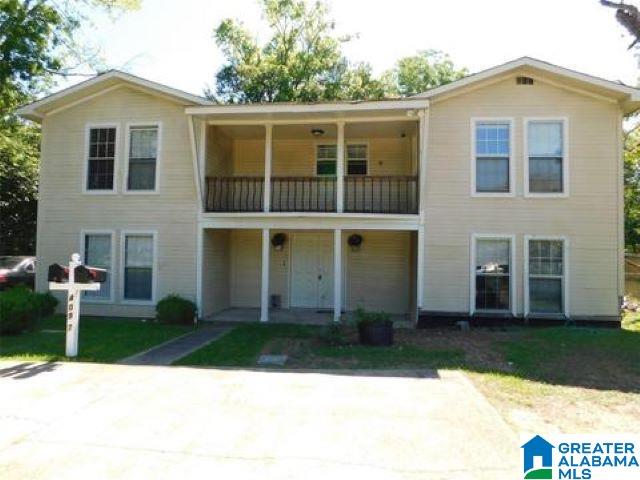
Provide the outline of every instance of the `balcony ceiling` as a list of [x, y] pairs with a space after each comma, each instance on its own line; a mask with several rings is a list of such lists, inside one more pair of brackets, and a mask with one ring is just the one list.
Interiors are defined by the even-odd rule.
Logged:
[[[417, 121], [397, 121], [392, 122], [347, 123], [345, 127], [345, 138], [397, 138], [403, 135], [411, 136], [417, 131]], [[273, 126], [273, 140], [289, 140], [296, 139], [301, 140], [320, 141], [324, 139], [336, 139], [337, 129], [335, 124], [311, 124], [277, 125]], [[217, 129], [229, 137], [236, 139], [253, 139], [262, 140], [265, 136], [265, 128], [260, 125], [219, 125], [211, 128]], [[315, 136], [311, 133], [311, 129], [320, 129], [324, 131], [323, 135]]]

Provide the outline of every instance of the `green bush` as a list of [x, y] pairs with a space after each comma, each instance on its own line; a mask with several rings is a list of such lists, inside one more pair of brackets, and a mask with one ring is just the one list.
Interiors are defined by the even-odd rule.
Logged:
[[26, 330], [32, 329], [39, 318], [53, 314], [58, 300], [49, 293], [35, 293], [25, 287], [18, 286], [0, 293], [0, 334], [7, 335], [13, 335], [21, 333]]
[[355, 313], [355, 320], [358, 325], [363, 324], [377, 324], [390, 323], [392, 322], [390, 314], [386, 312], [372, 312], [366, 311], [362, 308], [358, 308]]
[[193, 324], [197, 311], [196, 305], [191, 301], [174, 294], [165, 297], [156, 304], [156, 317], [159, 322], [170, 324], [182, 324], [186, 325]]

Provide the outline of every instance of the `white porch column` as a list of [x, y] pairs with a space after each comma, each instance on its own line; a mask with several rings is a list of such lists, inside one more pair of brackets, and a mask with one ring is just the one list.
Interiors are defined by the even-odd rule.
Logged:
[[337, 122], [337, 151], [336, 174], [337, 178], [336, 189], [336, 202], [337, 212], [340, 213], [344, 211], [344, 155], [344, 132], [345, 122]]
[[416, 303], [417, 311], [416, 322], [420, 311], [424, 306], [424, 267], [425, 269], [424, 261], [425, 239], [425, 226], [421, 223], [418, 229], [417, 234], [416, 257], [417, 255], [416, 264]]
[[269, 318], [269, 270], [270, 248], [270, 233], [269, 229], [262, 229], [262, 258], [261, 281], [261, 303], [260, 322], [267, 322]]
[[265, 153], [264, 158], [265, 162], [264, 169], [264, 198], [263, 202], [264, 212], [269, 212], [270, 208], [271, 186], [272, 149], [272, 142], [273, 124], [265, 124]]
[[419, 196], [419, 213], [423, 221], [424, 219], [426, 204], [426, 183], [427, 149], [429, 122], [429, 109], [419, 111], [419, 160], [418, 164], [419, 184], [418, 188]]
[[334, 231], [334, 312], [333, 319], [335, 323], [341, 320], [342, 301], [342, 232], [339, 228]]

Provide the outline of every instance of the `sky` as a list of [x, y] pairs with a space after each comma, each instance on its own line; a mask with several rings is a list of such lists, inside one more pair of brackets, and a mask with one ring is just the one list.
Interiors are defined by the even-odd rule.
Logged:
[[[463, 66], [474, 72], [523, 56], [530, 56], [582, 72], [635, 85], [639, 77], [638, 58], [626, 48], [631, 40], [614, 18], [615, 10], [603, 7], [594, 0], [328, 0], [338, 34], [357, 34], [357, 39], [345, 45], [343, 51], [350, 60], [369, 62], [377, 74], [392, 67], [397, 59], [427, 49], [437, 49], [448, 53], [457, 66]], [[107, 65], [192, 93], [201, 94], [206, 86], [212, 86], [216, 70], [225, 62], [213, 39], [213, 31], [222, 19], [230, 17], [240, 20], [261, 39], [266, 39], [268, 31], [262, 19], [258, 0], [142, 0], [142, 9], [113, 19], [104, 14], [94, 16], [93, 25], [85, 25], [84, 36], [100, 49]]]

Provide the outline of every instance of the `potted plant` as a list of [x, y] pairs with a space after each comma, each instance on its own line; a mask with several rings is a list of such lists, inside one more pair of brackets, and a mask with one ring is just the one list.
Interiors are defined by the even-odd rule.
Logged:
[[367, 312], [361, 308], [356, 311], [356, 320], [360, 343], [364, 345], [375, 346], [391, 346], [393, 343], [393, 322], [387, 312]]

